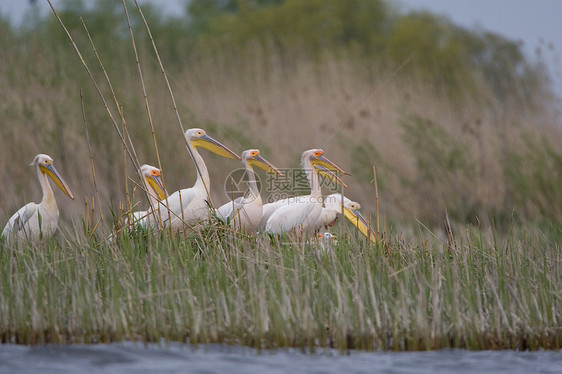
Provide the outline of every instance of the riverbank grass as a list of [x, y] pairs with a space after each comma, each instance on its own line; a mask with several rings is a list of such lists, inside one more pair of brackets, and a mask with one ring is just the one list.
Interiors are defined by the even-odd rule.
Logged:
[[176, 235], [139, 231], [117, 237], [112, 241], [66, 237], [33, 246], [9, 247], [1, 243], [0, 335], [1, 341], [21, 344], [110, 342], [127, 340], [151, 342], [169, 341], [241, 344], [259, 348], [300, 347], [308, 349], [424, 350], [445, 348], [488, 349], [561, 349], [562, 345], [560, 306], [562, 270], [560, 245], [535, 229], [515, 227], [505, 234], [471, 227], [451, 240], [442, 240], [430, 233], [420, 232], [415, 239], [401, 239], [399, 235], [371, 245], [351, 231], [342, 230], [330, 251], [323, 251], [318, 242], [293, 243], [287, 237], [247, 236], [223, 227], [211, 226]]

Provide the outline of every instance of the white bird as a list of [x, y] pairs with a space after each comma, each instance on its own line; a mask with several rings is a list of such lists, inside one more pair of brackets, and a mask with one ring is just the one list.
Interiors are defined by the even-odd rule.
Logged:
[[303, 169], [307, 175], [311, 188], [311, 195], [298, 196], [291, 198], [282, 206], [275, 210], [267, 220], [265, 231], [272, 233], [279, 233], [291, 231], [297, 229], [304, 233], [314, 231], [318, 225], [323, 206], [322, 201], [321, 188], [319, 183], [318, 170], [314, 165], [320, 165], [334, 172], [345, 172], [340, 168], [323, 156], [324, 152], [320, 149], [313, 149], [304, 152], [301, 158], [301, 164]]
[[132, 212], [132, 220], [133, 224], [145, 227], [149, 226], [154, 227], [156, 226], [160, 218], [158, 217], [160, 208], [159, 202], [165, 199], [168, 195], [163, 183], [161, 176], [161, 170], [151, 165], [143, 164], [139, 170], [139, 174], [141, 175], [145, 190], [148, 194], [150, 206], [149, 210]]
[[283, 174], [274, 166], [262, 157], [258, 149], [251, 149], [242, 152], [242, 161], [245, 167], [248, 178], [249, 190], [247, 195], [226, 203], [216, 210], [217, 216], [223, 220], [230, 220], [231, 225], [235, 227], [243, 228], [249, 232], [255, 231], [262, 217], [262, 200], [255, 177], [253, 166], [256, 166], [268, 172], [282, 176]]
[[317, 236], [320, 246], [320, 254], [325, 254], [332, 250], [335, 245], [337, 245], [337, 237], [329, 232], [325, 232], [323, 233], [319, 233]]
[[[335, 193], [324, 197], [324, 208], [322, 209], [320, 226], [316, 229], [320, 229], [323, 225], [325, 227], [332, 226], [337, 221], [337, 214], [343, 214], [349, 222], [353, 224], [364, 236], [369, 238], [372, 242], [376, 242], [376, 234], [369, 226], [367, 221], [360, 212], [361, 205], [360, 204], [349, 199], [339, 193]], [[343, 208], [342, 205], [342, 196], [343, 198]]]
[[[352, 201], [348, 197], [343, 197], [341, 193], [335, 193], [325, 197], [323, 201], [324, 205], [322, 211], [320, 220], [320, 224], [317, 229], [324, 227], [332, 226], [336, 223], [337, 219], [337, 215], [348, 209], [351, 210], [356, 210], [360, 209], [360, 204], [356, 202]], [[344, 202], [342, 208], [342, 196]]]
[[196, 166], [197, 172], [197, 179], [193, 187], [180, 190], [175, 192], [161, 203], [166, 204], [167, 208], [161, 209], [162, 217], [165, 226], [170, 225], [173, 230], [179, 230], [186, 225], [193, 225], [209, 217], [208, 195], [210, 192], [210, 179], [207, 167], [197, 148], [200, 147], [207, 149], [221, 156], [228, 158], [236, 158], [240, 160], [241, 158], [224, 145], [207, 135], [204, 130], [197, 128], [186, 130], [185, 135], [186, 145]]
[[42, 189], [43, 197], [39, 204], [32, 202], [19, 209], [10, 219], [3, 230], [2, 235], [9, 243], [15, 240], [22, 240], [36, 241], [49, 238], [54, 234], [58, 226], [59, 214], [59, 210], [53, 192], [47, 178], [48, 175], [62, 191], [74, 201], [74, 197], [69, 188], [54, 166], [52, 158], [45, 154], [38, 154], [34, 159], [30, 166], [35, 166], [40, 184]]
[[[299, 196], [295, 196], [282, 199], [269, 203], [263, 205], [262, 216], [259, 226], [259, 231], [265, 231], [266, 226], [268, 220], [275, 211], [284, 206], [294, 204], [299, 202]], [[313, 163], [313, 167], [318, 174], [323, 176], [329, 179], [338, 184], [342, 184], [345, 188], [349, 188], [342, 179], [329, 169], [325, 167], [318, 163]], [[348, 174], [335, 165], [332, 167], [339, 172]], [[309, 178], [309, 183], [312, 187], [312, 174], [307, 174], [307, 178]], [[311, 194], [314, 192], [311, 186]]]
[[[259, 225], [259, 231], [264, 231], [269, 218], [275, 211], [283, 206], [296, 203], [298, 200], [295, 196], [277, 200], [273, 202], [269, 203], [263, 205], [262, 214], [262, 218]], [[338, 184], [342, 184], [345, 188], [349, 188], [335, 173], [323, 166], [318, 164], [313, 164], [316, 171], [321, 175], [329, 179]], [[310, 179], [308, 183], [311, 183]], [[312, 194], [312, 188], [311, 191]]]

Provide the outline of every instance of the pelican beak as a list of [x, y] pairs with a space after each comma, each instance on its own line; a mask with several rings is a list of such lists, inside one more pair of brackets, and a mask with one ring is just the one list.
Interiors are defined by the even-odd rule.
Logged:
[[350, 175], [350, 174], [346, 172], [338, 166], [329, 160], [322, 154], [317, 156], [310, 162], [314, 165], [318, 165], [323, 166], [328, 169], [334, 172], [335, 173], [341, 173], [345, 175]]
[[366, 237], [370, 238], [371, 242], [376, 243], [376, 234], [373, 229], [368, 226], [367, 220], [363, 216], [358, 210], [351, 210], [344, 207], [343, 209], [344, 215], [348, 220], [350, 222]]
[[68, 186], [64, 180], [60, 175], [52, 163], [48, 165], [40, 165], [40, 169], [43, 173], [48, 175], [55, 183], [61, 190], [64, 193], [68, 196], [74, 201], [74, 197]]
[[214, 153], [227, 158], [236, 158], [241, 160], [241, 157], [236, 154], [227, 147], [221, 143], [211, 137], [207, 135], [204, 135], [191, 142], [194, 147], [201, 147], [211, 151]]
[[283, 176], [283, 173], [278, 170], [278, 169], [265, 159], [258, 154], [259, 155], [253, 156], [252, 156], [248, 162], [249, 164], [254, 165], [264, 170], [269, 173], [276, 174], [279, 176]]
[[160, 175], [151, 175], [153, 176], [145, 177], [149, 185], [153, 188], [157, 195], [159, 200], [165, 200], [168, 195], [168, 194], [164, 187], [163, 182]]
[[347, 190], [348, 186], [339, 176], [327, 168], [323, 166], [315, 164], [314, 167], [317, 168], [319, 174], [327, 178], [333, 182], [343, 185]]

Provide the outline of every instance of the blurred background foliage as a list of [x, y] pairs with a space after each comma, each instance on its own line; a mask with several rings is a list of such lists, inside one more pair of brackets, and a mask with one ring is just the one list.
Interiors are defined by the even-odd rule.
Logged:
[[[166, 16], [154, 3], [143, 4], [143, 11], [168, 68], [183, 66], [188, 59], [216, 53], [218, 48], [225, 53], [236, 53], [258, 44], [267, 53], [291, 56], [297, 53], [316, 60], [342, 55], [350, 55], [368, 66], [373, 65], [373, 73], [378, 73], [381, 67], [396, 67], [414, 58], [403, 70], [431, 83], [434, 88], [453, 94], [469, 91], [476, 96], [481, 82], [486, 82], [499, 98], [524, 101], [526, 105], [541, 105], [543, 100], [537, 100], [537, 91], [547, 93], [549, 80], [540, 64], [531, 65], [516, 42], [486, 31], [469, 30], [455, 25], [446, 19], [427, 12], [399, 13], [393, 3], [381, 0], [192, 0], [186, 2], [186, 15]], [[116, 56], [130, 51], [129, 35], [121, 1], [101, 0], [90, 2], [79, 0], [69, 0], [62, 3], [63, 8], [57, 11], [77, 42], [87, 41], [80, 18], [85, 19], [95, 42], [109, 58], [106, 63], [121, 63]], [[35, 41], [53, 48], [68, 49], [66, 37], [55, 17], [31, 12], [20, 29], [11, 28], [7, 20], [2, 20], [3, 36], [13, 41]], [[146, 32], [132, 2], [130, 13], [133, 28], [138, 39], [146, 41]]]
[[[410, 221], [412, 216], [439, 227], [446, 211], [457, 222], [507, 222], [515, 217], [538, 222], [561, 223], [562, 135], [549, 78], [540, 62], [530, 62], [516, 42], [490, 32], [459, 27], [448, 20], [426, 12], [402, 13], [394, 2], [377, 0], [186, 0], [185, 13], [167, 17], [155, 3], [141, 5], [175, 91], [185, 127], [202, 127], [240, 152], [247, 147], [261, 147], [265, 156], [278, 166], [295, 165], [303, 149], [322, 146], [330, 158], [354, 172], [350, 195], [372, 211], [373, 203], [371, 165], [376, 163], [383, 204], [381, 208], [390, 221]], [[82, 66], [55, 16], [30, 10], [21, 25], [13, 25], [6, 19], [0, 19], [1, 136], [0, 168], [15, 173], [10, 185], [0, 197], [0, 222], [4, 222], [24, 200], [38, 200], [32, 174], [24, 168], [37, 152], [45, 152], [54, 157], [78, 196], [93, 196], [79, 91], [84, 89], [84, 103], [104, 206], [114, 206], [125, 197], [125, 175], [133, 173], [122, 155], [121, 144]], [[84, 20], [112, 83], [142, 163], [157, 164], [122, 2], [111, 0], [67, 0], [57, 11], [84, 55], [104, 93], [110, 92], [83, 27]], [[133, 1], [126, 1], [154, 116], [164, 172], [170, 192], [193, 184], [194, 171], [181, 142], [181, 134], [146, 31]], [[207, 155], [219, 186], [229, 170], [241, 166]], [[77, 214], [80, 210], [59, 198], [62, 206]], [[219, 187], [213, 187], [217, 202], [225, 200]]]

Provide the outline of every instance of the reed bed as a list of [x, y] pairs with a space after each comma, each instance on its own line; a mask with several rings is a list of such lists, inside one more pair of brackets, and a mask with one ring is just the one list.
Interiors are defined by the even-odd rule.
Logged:
[[562, 349], [561, 306], [562, 253], [559, 243], [553, 243], [540, 233], [513, 227], [507, 235], [471, 227], [451, 241], [420, 230], [417, 241], [406, 241], [397, 236], [370, 245], [343, 227], [332, 251], [322, 252], [317, 242], [297, 243], [285, 241], [285, 237], [247, 236], [215, 224], [178, 235], [135, 231], [109, 241], [92, 238], [86, 241], [69, 236], [34, 246], [0, 247], [0, 336], [2, 341], [21, 344], [110, 342], [128, 340], [147, 342], [176, 341], [182, 342], [243, 344], [261, 349], [295, 347], [313, 351], [324, 348], [378, 350], [424, 350], [445, 348], [488, 349]]

